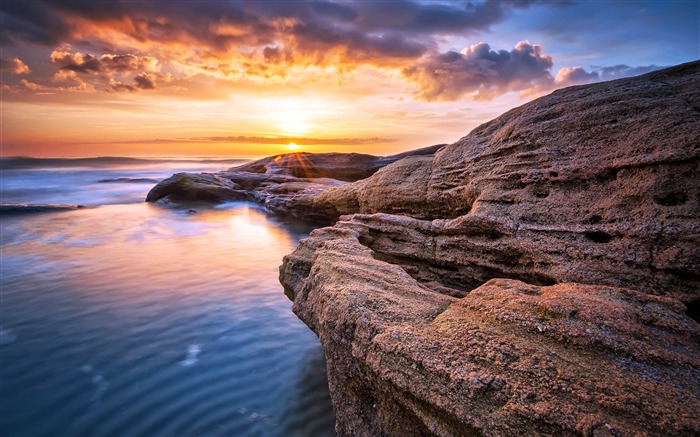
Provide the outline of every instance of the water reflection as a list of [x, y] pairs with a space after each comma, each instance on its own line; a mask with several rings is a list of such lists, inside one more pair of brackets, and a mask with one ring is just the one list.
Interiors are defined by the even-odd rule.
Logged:
[[245, 203], [227, 205], [225, 209], [199, 209], [194, 214], [185, 209], [166, 209], [142, 203], [18, 217], [4, 217], [1, 223], [2, 261], [0, 265], [1, 325], [0, 360], [0, 435], [113, 435], [117, 436], [202, 435], [278, 436], [332, 435], [333, 420], [318, 343], [313, 335], [293, 314], [277, 280], [277, 268], [283, 255], [290, 252], [304, 232], [273, 220]]
[[301, 362], [294, 390], [287, 396], [288, 404], [286, 419], [285, 434], [289, 436], [314, 436], [323, 437], [335, 435], [334, 431], [334, 417], [331, 403], [318, 402], [318, 397], [322, 392], [324, 397], [331, 398], [328, 389], [328, 382], [324, 372], [318, 372], [318, 368], [326, 369], [326, 364], [322, 349], [319, 345], [307, 351]]

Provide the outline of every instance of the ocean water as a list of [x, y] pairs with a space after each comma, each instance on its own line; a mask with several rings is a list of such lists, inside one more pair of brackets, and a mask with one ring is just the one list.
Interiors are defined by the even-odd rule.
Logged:
[[249, 203], [240, 202], [211, 207], [197, 205], [171, 209], [142, 202], [155, 181], [178, 171], [216, 171], [237, 164], [236, 160], [39, 160], [1, 159], [0, 191], [2, 204], [80, 204], [86, 208], [40, 212], [20, 206], [4, 210], [0, 222], [0, 436], [332, 436], [334, 419], [328, 392], [324, 358], [316, 336], [293, 314], [277, 278], [280, 261], [311, 229], [276, 219]]

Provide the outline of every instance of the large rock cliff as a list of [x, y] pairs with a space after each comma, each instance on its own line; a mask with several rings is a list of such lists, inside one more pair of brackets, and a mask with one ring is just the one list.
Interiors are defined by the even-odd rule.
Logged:
[[700, 62], [695, 62], [629, 79], [563, 89], [510, 111], [431, 155], [407, 157], [385, 167], [367, 179], [322, 190], [305, 200], [306, 207], [329, 219], [348, 213], [333, 227], [314, 231], [281, 266], [281, 280], [298, 316], [317, 333], [325, 351], [339, 435], [700, 435], [700, 325], [686, 314], [694, 314], [700, 298]]

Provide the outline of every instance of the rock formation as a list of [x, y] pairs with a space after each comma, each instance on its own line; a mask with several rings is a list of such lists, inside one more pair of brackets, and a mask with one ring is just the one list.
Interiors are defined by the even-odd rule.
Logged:
[[700, 297], [700, 61], [632, 78], [564, 89], [512, 110], [479, 127], [454, 144], [388, 158], [330, 155], [281, 155], [241, 166], [185, 186], [163, 181], [149, 195], [149, 200], [178, 198], [248, 198], [265, 205], [272, 211], [337, 224], [312, 232], [280, 266], [280, 279], [296, 313], [319, 336], [328, 364], [329, 383], [340, 436], [601, 435], [700, 435], [700, 327], [697, 314]]
[[319, 154], [301, 153], [284, 154], [265, 158], [213, 174], [202, 173], [198, 174], [179, 173], [158, 183], [147, 195], [146, 201], [156, 203], [221, 202], [246, 199], [259, 203], [275, 213], [321, 223], [329, 223], [338, 218], [336, 207], [319, 204], [314, 200], [317, 195], [330, 188], [369, 177], [383, 167], [408, 156], [422, 156], [432, 154], [444, 145], [440, 144], [391, 156], [383, 157], [354, 153], [323, 153]]
[[330, 217], [348, 213], [333, 227], [314, 231], [281, 266], [281, 280], [297, 314], [318, 334], [328, 361], [329, 380], [340, 436], [407, 435], [699, 435], [700, 426], [700, 325], [684, 313], [696, 310], [700, 296], [700, 63], [696, 62], [638, 77], [560, 90], [502, 115], [433, 155], [409, 157], [383, 168], [368, 179], [327, 189], [306, 202]]
[[[627, 289], [568, 283], [542, 287], [511, 279], [493, 279], [468, 292], [455, 292], [439, 284], [417, 282], [406, 267], [385, 260], [383, 253], [372, 249], [373, 231], [393, 235], [395, 223], [370, 229], [363, 224], [376, 219], [411, 220], [404, 217], [375, 215], [346, 217], [334, 227], [315, 230], [283, 264], [282, 279], [297, 315], [317, 332], [327, 359], [329, 384], [337, 419], [338, 436], [438, 436], [637, 435], [696, 435], [700, 430], [696, 415], [700, 412], [700, 325], [683, 314], [685, 307], [679, 301]], [[408, 252], [413, 243], [403, 245]]]

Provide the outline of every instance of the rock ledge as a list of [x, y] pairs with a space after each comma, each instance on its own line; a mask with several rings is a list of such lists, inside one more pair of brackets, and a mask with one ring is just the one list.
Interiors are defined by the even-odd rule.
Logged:
[[700, 285], [700, 61], [628, 79], [564, 89], [510, 111], [431, 155], [408, 157], [380, 169], [369, 178], [319, 191], [304, 204], [322, 215], [345, 214], [335, 226], [314, 231], [282, 264], [279, 276], [296, 314], [319, 335], [328, 363], [329, 382], [340, 436], [596, 435], [700, 435], [700, 325], [696, 322]]

